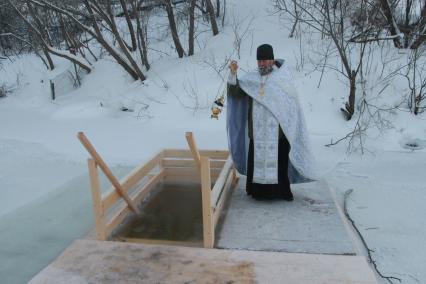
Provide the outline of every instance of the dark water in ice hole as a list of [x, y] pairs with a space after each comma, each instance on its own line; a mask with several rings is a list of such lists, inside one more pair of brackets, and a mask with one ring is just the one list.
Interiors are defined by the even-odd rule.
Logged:
[[202, 209], [201, 188], [200, 184], [193, 183], [187, 184], [160, 184], [148, 201], [143, 204], [141, 210], [141, 217], [130, 220], [123, 230], [120, 234], [120, 237], [162, 240], [196, 242], [203, 240], [202, 213]]

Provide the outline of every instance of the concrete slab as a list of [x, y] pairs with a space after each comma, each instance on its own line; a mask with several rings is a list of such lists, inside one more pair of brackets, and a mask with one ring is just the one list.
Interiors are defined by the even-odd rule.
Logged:
[[101, 283], [105, 284], [112, 283], [116, 284], [123, 283], [229, 283], [286, 283], [290, 284], [315, 283], [339, 284], [346, 283], [372, 284], [378, 282], [363, 256], [346, 256], [267, 252], [194, 248], [111, 242], [88, 240], [77, 240], [59, 257], [50, 265], [32, 279], [29, 284], [58, 284], [65, 283], [70, 284]]
[[220, 248], [288, 252], [329, 254], [352, 255], [356, 253], [351, 239], [342, 220], [327, 184], [323, 181], [292, 186], [295, 199], [292, 203], [281, 200], [265, 201], [257, 201], [246, 195], [245, 188], [245, 179], [242, 179], [233, 193], [220, 231], [217, 237], [216, 247]]

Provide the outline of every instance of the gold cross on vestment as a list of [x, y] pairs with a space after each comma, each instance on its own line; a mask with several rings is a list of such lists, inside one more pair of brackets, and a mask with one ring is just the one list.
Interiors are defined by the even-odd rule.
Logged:
[[260, 83], [259, 94], [260, 96], [264, 96], [265, 94], [265, 88], [264, 88], [268, 80], [269, 76], [269, 74], [268, 75], [262, 76], [261, 75]]
[[265, 93], [263, 84], [261, 84], [261, 86], [259, 90], [259, 94], [260, 96], [264, 96]]

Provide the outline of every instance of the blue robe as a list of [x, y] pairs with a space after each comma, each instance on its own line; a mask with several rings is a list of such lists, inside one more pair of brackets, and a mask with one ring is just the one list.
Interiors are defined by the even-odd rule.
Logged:
[[[227, 98], [227, 117], [226, 119], [228, 139], [228, 145], [235, 167], [240, 174], [247, 175], [247, 164], [249, 144], [248, 131], [248, 122], [249, 98], [256, 99], [246, 92], [241, 88], [239, 88], [239, 92], [245, 95], [236, 96], [232, 94], [228, 93]], [[304, 176], [292, 165], [291, 160], [289, 160], [287, 174], [291, 184], [309, 182], [314, 180], [313, 178]], [[282, 65], [283, 61], [278, 61], [277, 66], [279, 67]]]

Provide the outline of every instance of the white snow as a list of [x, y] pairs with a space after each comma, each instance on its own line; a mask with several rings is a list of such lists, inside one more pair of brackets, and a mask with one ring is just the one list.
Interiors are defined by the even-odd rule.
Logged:
[[[218, 121], [210, 118], [210, 107], [214, 99], [224, 91], [225, 85], [211, 66], [220, 66], [228, 58], [238, 59], [233, 45], [232, 16], [254, 20], [241, 47], [240, 73], [256, 68], [255, 49], [259, 44], [268, 43], [273, 45], [276, 58], [284, 58], [293, 74], [305, 115], [314, 150], [322, 175], [341, 197], [347, 189], [355, 189], [348, 202], [350, 213], [373, 252], [373, 257], [384, 275], [401, 278], [403, 283], [425, 283], [426, 251], [423, 246], [426, 235], [425, 217], [426, 119], [424, 113], [417, 116], [398, 110], [383, 115], [390, 123], [379, 129], [371, 124], [364, 142], [365, 152], [362, 156], [359, 150], [348, 153], [347, 140], [329, 148], [324, 145], [342, 138], [354, 128], [357, 119], [346, 122], [338, 109], [349, 93], [345, 81], [334, 72], [327, 70], [319, 87], [320, 71], [313, 72], [307, 56], [315, 57], [311, 50], [322, 48], [320, 44], [314, 41], [300, 47], [299, 40], [288, 38], [290, 23], [276, 15], [271, 15], [272, 4], [269, 0], [238, 1], [228, 1], [227, 24], [218, 36], [212, 38], [210, 32], [200, 33], [198, 49], [194, 57], [179, 59], [169, 45], [159, 42], [160, 32], [157, 39], [152, 38], [150, 54], [152, 69], [146, 73], [148, 78], [145, 82], [133, 81], [111, 58], [106, 57], [94, 63], [92, 72], [84, 78], [81, 87], [68, 93], [59, 93], [55, 101], [51, 102], [48, 79], [53, 76], [34, 55], [21, 56], [12, 62], [3, 59], [0, 69], [0, 84], [16, 87], [14, 92], [0, 100], [0, 232], [11, 246], [0, 254], [0, 275], [9, 275], [9, 283], [23, 283], [46, 265], [67, 246], [70, 240], [86, 234], [92, 223], [89, 189], [82, 176], [86, 174], [86, 160], [88, 155], [75, 137], [78, 131], [84, 131], [108, 164], [114, 167], [116, 175], [124, 175], [124, 170], [143, 163], [162, 148], [187, 148], [184, 132], [193, 131], [199, 149], [227, 149], [224, 113]], [[403, 78], [394, 79], [375, 103], [381, 106], [392, 106], [400, 102], [407, 85]], [[382, 57], [397, 58], [394, 64], [403, 64], [407, 54], [382, 51]], [[378, 93], [384, 84], [371, 75], [369, 92]], [[69, 68], [69, 62], [54, 56], [58, 72]], [[404, 148], [405, 143], [415, 140], [425, 148], [414, 151]], [[47, 256], [29, 260], [32, 254], [39, 252], [42, 247]], [[25, 260], [31, 268], [17, 273]], [[49, 216], [55, 216], [55, 229], [49, 226]], [[31, 238], [25, 233], [42, 234], [43, 238]], [[65, 219], [70, 230], [59, 230]], [[119, 111], [123, 106], [134, 112]], [[66, 207], [69, 202], [82, 203]], [[23, 231], [20, 224], [30, 227]], [[59, 198], [59, 193], [71, 198]], [[226, 78], [226, 67], [221, 75]], [[17, 226], [10, 226], [15, 219]]]

